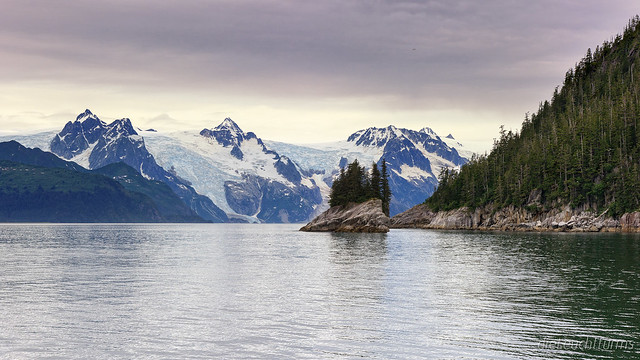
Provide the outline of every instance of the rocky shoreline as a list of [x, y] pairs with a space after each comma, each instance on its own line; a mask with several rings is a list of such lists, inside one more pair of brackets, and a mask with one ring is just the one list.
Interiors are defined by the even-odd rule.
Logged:
[[332, 207], [324, 212], [300, 229], [300, 231], [315, 232], [355, 232], [384, 233], [388, 232], [391, 224], [390, 218], [383, 213], [382, 208], [382, 201], [379, 199], [373, 199], [362, 203], [349, 203], [348, 205]]
[[573, 209], [568, 206], [543, 212], [534, 213], [523, 208], [509, 207], [497, 209], [486, 207], [473, 209], [463, 208], [447, 211], [433, 212], [425, 204], [421, 204], [391, 218], [391, 228], [413, 228], [459, 230], [525, 231], [540, 232], [640, 232], [640, 212], [626, 213], [618, 219], [609, 216], [606, 211], [599, 214], [589, 209]]

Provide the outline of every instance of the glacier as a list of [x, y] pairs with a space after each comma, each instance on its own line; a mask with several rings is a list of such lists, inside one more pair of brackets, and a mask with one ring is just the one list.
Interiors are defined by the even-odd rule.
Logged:
[[296, 162], [270, 149], [252, 132], [244, 133], [235, 122], [227, 118], [219, 125], [212, 129], [204, 129], [198, 133], [185, 131], [165, 134], [158, 132], [145, 131], [141, 133], [151, 151], [156, 157], [161, 166], [172, 169], [182, 177], [190, 182], [198, 192], [208, 196], [226, 212], [230, 218], [252, 222], [304, 222], [323, 210], [323, 190], [326, 195], [326, 186], [317, 186], [318, 177], [311, 173], [302, 169]]

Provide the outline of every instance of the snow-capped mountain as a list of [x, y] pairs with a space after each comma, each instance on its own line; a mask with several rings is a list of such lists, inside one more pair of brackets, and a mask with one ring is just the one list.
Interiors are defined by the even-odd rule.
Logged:
[[455, 139], [452, 134], [449, 134], [445, 137], [440, 139], [443, 141], [450, 147], [456, 149], [456, 150], [460, 156], [468, 160], [470, 160], [475, 153], [475, 152], [469, 150], [462, 144]]
[[228, 220], [227, 215], [208, 198], [197, 193], [189, 184], [174, 173], [169, 172], [157, 164], [153, 156], [147, 149], [143, 138], [136, 132], [128, 118], [118, 119], [109, 124], [102, 121], [88, 109], [77, 117], [75, 121], [67, 123], [62, 130], [51, 139], [50, 148], [51, 152], [64, 159], [75, 162], [89, 169], [96, 169], [113, 163], [122, 162], [135, 169], [146, 178], [164, 182], [192, 209], [204, 219], [217, 222], [223, 222]]
[[259, 139], [253, 132], [245, 132], [229, 117], [215, 128], [171, 133], [136, 129], [129, 119], [119, 119], [107, 125], [87, 109], [57, 134], [50, 132], [1, 138], [14, 139], [27, 146], [50, 150], [62, 158], [76, 162], [90, 169], [121, 161], [136, 169], [146, 177], [166, 182], [201, 217], [216, 221], [282, 222], [305, 222], [326, 208], [331, 185], [339, 169], [355, 159], [367, 168], [385, 158], [388, 165], [390, 186], [393, 194], [390, 206], [391, 215], [401, 212], [423, 201], [433, 193], [438, 183], [438, 176], [443, 169], [459, 167], [468, 161], [473, 154], [450, 135], [442, 138], [427, 126], [418, 131], [390, 126], [383, 128], [372, 127], [355, 132], [345, 140], [331, 143], [307, 145], [295, 145]]
[[212, 129], [204, 129], [198, 133], [192, 132], [182, 132], [167, 134], [155, 132], [142, 132], [148, 147], [162, 166], [174, 169], [181, 176], [191, 182], [197, 191], [209, 197], [233, 218], [254, 222], [304, 222], [323, 209], [323, 193], [328, 194], [328, 188], [319, 174], [312, 174], [299, 167], [294, 161], [271, 150], [252, 132], [245, 133], [233, 120], [227, 118], [219, 125]]
[[328, 186], [332, 182], [333, 176], [339, 168], [356, 159], [365, 166], [370, 167], [374, 162], [380, 165], [382, 158], [386, 160], [388, 167], [390, 187], [393, 195], [390, 205], [390, 214], [394, 215], [422, 202], [434, 192], [437, 186], [439, 173], [446, 168], [456, 168], [468, 162], [471, 152], [467, 150], [451, 136], [449, 139], [444, 140], [428, 127], [418, 131], [390, 126], [384, 128], [370, 128], [361, 130], [350, 135], [346, 141], [300, 146], [276, 142], [268, 142], [268, 146], [294, 159], [304, 168], [325, 173], [324, 179]]

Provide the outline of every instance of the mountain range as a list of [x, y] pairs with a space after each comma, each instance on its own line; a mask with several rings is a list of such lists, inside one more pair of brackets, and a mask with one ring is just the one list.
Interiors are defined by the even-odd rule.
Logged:
[[118, 119], [109, 124], [102, 121], [89, 110], [78, 115], [74, 122], [69, 121], [60, 132], [53, 137], [49, 146], [50, 151], [62, 158], [75, 162], [88, 169], [96, 169], [117, 162], [122, 162], [133, 168], [146, 178], [162, 182], [166, 184], [199, 216], [206, 220], [217, 222], [223, 222], [228, 221], [227, 215], [208, 198], [197, 193], [189, 183], [158, 165], [153, 156], [146, 148], [144, 140], [136, 131], [128, 118]]
[[[331, 185], [340, 168], [357, 158], [364, 165], [368, 167], [385, 159], [388, 166], [390, 187], [393, 194], [390, 206], [391, 216], [422, 202], [434, 192], [438, 184], [438, 177], [443, 169], [457, 168], [469, 161], [472, 153], [466, 149], [451, 136], [441, 137], [427, 127], [418, 131], [390, 126], [383, 128], [372, 127], [355, 132], [343, 141], [321, 144], [299, 145], [263, 140], [252, 132], [245, 132], [229, 117], [214, 127], [195, 132], [186, 131], [167, 133], [136, 129], [129, 118], [118, 119], [107, 125], [88, 109], [64, 126], [60, 132], [15, 135], [10, 137], [29, 147], [37, 147], [71, 163], [76, 163], [84, 169], [95, 170], [111, 164], [122, 163], [145, 179], [162, 183], [174, 192], [194, 215], [208, 221], [219, 222], [233, 221], [266, 223], [304, 222], [328, 208], [327, 201]], [[191, 216], [181, 211], [181, 216]]]

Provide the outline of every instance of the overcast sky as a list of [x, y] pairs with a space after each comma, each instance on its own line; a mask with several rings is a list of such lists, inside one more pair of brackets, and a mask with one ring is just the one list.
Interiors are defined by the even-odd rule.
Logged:
[[526, 112], [536, 112], [539, 102], [549, 98], [566, 73], [591, 48], [621, 32], [629, 19], [639, 12], [637, 0], [357, 0], [260, 0], [172, 1], [130, 0], [0, 0], [0, 131], [31, 131], [47, 128], [60, 128], [87, 107], [106, 121], [128, 116], [139, 127], [164, 130], [212, 128], [230, 116], [244, 129], [266, 139], [298, 143], [322, 142], [345, 139], [350, 133], [369, 126], [430, 127], [443, 136], [450, 133], [476, 150], [489, 149], [500, 125], [518, 130]]

